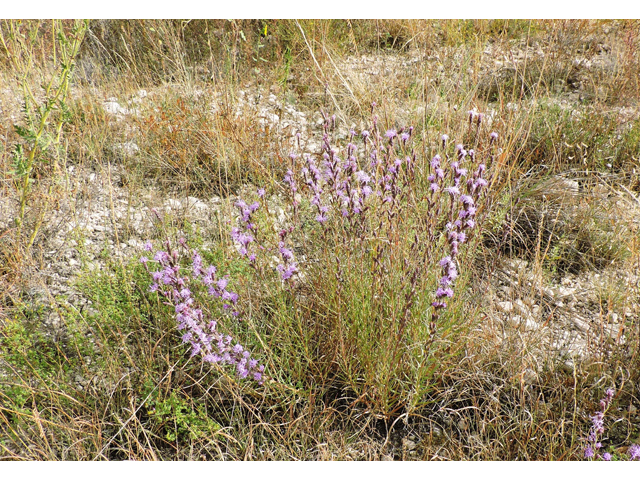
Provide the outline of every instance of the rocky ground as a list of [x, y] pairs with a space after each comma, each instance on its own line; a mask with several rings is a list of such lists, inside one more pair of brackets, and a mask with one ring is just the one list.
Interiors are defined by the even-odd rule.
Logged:
[[[236, 215], [233, 206], [234, 198], [183, 196], [144, 182], [133, 192], [127, 182], [126, 162], [112, 164], [66, 165], [62, 174], [66, 195], [48, 212], [34, 247], [38, 260], [22, 277], [28, 280], [28, 295], [33, 302], [47, 306], [42, 318], [48, 335], [63, 337], [65, 328], [55, 307], [60, 301], [75, 309], [91, 309], [91, 305], [74, 287], [74, 280], [84, 272], [104, 269], [108, 262], [125, 261], [140, 255], [147, 240], [156, 238], [160, 222], [180, 226], [186, 221], [199, 230], [203, 238], [214, 238], [220, 229], [228, 230]], [[518, 352], [523, 358], [522, 383], [535, 383], [546, 364], [563, 364], [570, 370], [580, 362], [597, 360], [626, 341], [625, 321], [639, 321], [640, 306], [631, 292], [640, 292], [640, 264], [635, 272], [618, 262], [552, 276], [545, 272], [540, 262], [525, 256], [505, 255], [476, 287], [487, 291], [483, 298], [483, 317], [477, 326], [479, 336], [509, 352]], [[309, 152], [318, 152], [323, 119], [319, 112], [311, 111], [272, 92], [249, 84], [238, 92], [231, 110], [235, 120], [248, 115], [257, 118], [261, 128], [278, 137], [282, 144]], [[372, 77], [387, 78], [388, 85], [402, 85], [417, 75], [421, 62], [428, 62], [433, 68], [423, 82], [446, 82], [450, 63], [464, 61], [458, 52], [428, 56], [415, 54], [386, 56], [360, 55], [342, 60], [335, 69], [343, 74], [340, 89], [364, 89]], [[564, 184], [567, 193], [580, 191], [579, 199], [571, 202], [558, 201], [565, 224], [585, 215], [585, 204], [597, 202], [611, 224], [623, 219], [626, 225], [640, 227], [640, 200], [637, 193], [613, 182], [597, 181], [586, 186], [577, 182]], [[478, 81], [479, 88], [491, 92], [501, 75], [510, 75], [525, 61], [544, 61], [544, 53], [540, 46], [533, 45], [507, 56], [487, 47], [481, 69], [465, 72]], [[571, 93], [557, 96], [557, 102], [570, 110], [584, 93], [586, 73], [613, 68], [615, 49], [605, 42], [599, 42], [596, 55], [576, 58], [572, 77], [575, 87]], [[105, 114], [124, 124], [153, 108], [157, 92], [150, 88], [127, 98], [109, 97], [101, 103]], [[0, 202], [0, 233], [9, 229], [16, 214], [16, 199], [4, 188]], [[135, 161], [142, 154], [133, 134], [131, 140], [112, 145], [116, 156]], [[403, 122], [411, 116], [453, 106], [436, 102], [397, 111], [398, 121]], [[207, 97], [212, 114], [229, 107], [220, 93], [195, 90], [184, 94]], [[616, 107], [621, 128], [640, 116], [638, 106], [632, 104]], [[411, 435], [395, 438], [397, 449], [408, 454], [414, 451], [421, 438]], [[269, 200], [283, 223], [287, 214], [278, 195]], [[487, 112], [487, 123], [501, 121], [497, 112]], [[439, 437], [443, 433], [437, 428], [428, 435]], [[245, 185], [244, 190], [255, 191], [257, 186]], [[338, 94], [336, 87], [324, 95]], [[340, 134], [347, 135], [347, 125]], [[80, 386], [85, 379], [76, 378]]]
[[[148, 186], [134, 194], [122, 183], [126, 172], [123, 165], [104, 165], [95, 170], [81, 166], [67, 166], [66, 173], [68, 197], [63, 199], [47, 214], [37, 246], [41, 253], [41, 268], [32, 272], [30, 295], [46, 303], [57, 297], [77, 308], [85, 308], [86, 300], [74, 291], [73, 279], [84, 270], [102, 269], [107, 261], [124, 260], [140, 255], [145, 241], [154, 235], [155, 221], [184, 219], [199, 229], [205, 238], [233, 218], [233, 197], [229, 202], [220, 198], [174, 197]], [[492, 333], [495, 343], [527, 343], [531, 366], [525, 376], [532, 382], [550, 355], [563, 359], [569, 368], [575, 362], [601, 355], [613, 345], [625, 342], [624, 319], [637, 319], [640, 306], [629, 301], [609, 310], [601, 304], [610, 289], [622, 292], [640, 288], [638, 275], [630, 275], [613, 267], [567, 275], [556, 281], [545, 280], [539, 267], [524, 259], [512, 258], [504, 261], [487, 281], [488, 295], [485, 299], [486, 316], [481, 328]], [[272, 94], [264, 97], [241, 90], [235, 114], [240, 117], [250, 109], [265, 124], [293, 144], [300, 132], [304, 150], [313, 152], [322, 116], [298, 111], [294, 106], [284, 104]], [[626, 211], [627, 218], [640, 224], [640, 203], [633, 193], [615, 189], [615, 196], [601, 190], [602, 200]], [[122, 107], [114, 97], [103, 103], [106, 112], [123, 120], [136, 113], [136, 108]], [[0, 229], [8, 228], [15, 212], [13, 199], [4, 198], [0, 219]], [[140, 151], [134, 141], [114, 146], [123, 155], [135, 157]], [[52, 309], [45, 318], [53, 335], [58, 335], [63, 327]], [[376, 69], [373, 75], [381, 68], [374, 59], [363, 57], [360, 64]], [[129, 103], [139, 105], [149, 99], [146, 91], [142, 91]], [[278, 197], [271, 199], [278, 205]]]

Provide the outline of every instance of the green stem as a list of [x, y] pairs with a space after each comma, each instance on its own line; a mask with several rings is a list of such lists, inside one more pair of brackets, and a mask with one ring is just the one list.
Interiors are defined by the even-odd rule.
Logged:
[[[37, 126], [36, 134], [32, 140], [34, 144], [28, 152], [19, 187], [20, 191], [20, 202], [19, 211], [15, 221], [18, 236], [21, 236], [30, 190], [30, 177], [37, 155], [48, 148], [49, 144], [42, 146], [41, 141], [46, 132], [47, 122], [52, 111], [56, 109], [66, 99], [69, 89], [69, 84], [74, 61], [79, 52], [80, 44], [89, 25], [86, 21], [76, 24], [73, 34], [73, 42], [70, 48], [66, 48], [66, 40], [61, 43], [61, 57], [62, 65], [60, 73], [57, 77], [60, 81], [52, 97], [51, 91], [56, 79], [55, 75], [44, 88], [47, 99]], [[35, 104], [36, 100], [28, 85], [27, 78], [30, 68], [25, 68], [21, 80], [24, 97], [27, 103], [31, 100]], [[20, 42], [13, 23], [11, 27], [12, 37], [28, 55], [28, 67], [32, 64], [33, 58], [32, 51]], [[18, 56], [12, 54], [3, 36], [1, 36], [2, 44], [13, 64], [18, 72], [21, 66]], [[64, 118], [60, 117], [56, 122], [54, 129], [56, 135], [52, 142], [55, 146], [59, 143], [64, 122]], [[36, 237], [43, 219], [40, 218], [30, 236], [27, 246], [27, 250], [31, 248]], [[53, 31], [62, 30], [60, 21], [54, 21]], [[26, 120], [33, 125], [32, 117]], [[54, 166], [57, 171], [57, 160]], [[49, 188], [49, 196], [53, 189]], [[26, 116], [31, 117], [28, 111]]]

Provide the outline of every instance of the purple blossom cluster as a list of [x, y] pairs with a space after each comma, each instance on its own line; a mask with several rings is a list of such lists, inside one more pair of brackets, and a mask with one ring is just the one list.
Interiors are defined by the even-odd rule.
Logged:
[[[480, 163], [470, 177], [468, 169], [463, 166], [464, 162], [469, 159], [470, 166], [474, 164], [475, 156], [474, 150], [467, 151], [461, 143], [455, 147], [456, 159], [449, 162], [449, 175], [445, 172], [441, 155], [435, 155], [430, 162], [431, 174], [427, 177], [430, 184], [430, 210], [439, 214], [439, 202], [437, 202], [437, 192], [443, 190], [450, 198], [449, 221], [446, 225], [446, 243], [449, 255], [443, 258], [439, 263], [443, 271], [436, 294], [436, 299], [432, 304], [433, 310], [431, 315], [430, 328], [431, 341], [435, 335], [436, 327], [441, 311], [447, 307], [446, 299], [454, 296], [454, 283], [458, 275], [456, 258], [459, 254], [461, 245], [465, 244], [468, 240], [472, 231], [476, 226], [477, 203], [488, 182], [484, 177], [487, 165]], [[445, 149], [448, 136], [442, 135], [442, 144]], [[443, 188], [444, 183], [448, 177], [452, 185]], [[467, 178], [466, 182], [462, 181]]]
[[[152, 257], [158, 264], [158, 270], [151, 271], [149, 267], [151, 260], [143, 256], [140, 260], [154, 280], [149, 291], [157, 292], [166, 299], [166, 304], [173, 306], [175, 312], [178, 330], [182, 332], [182, 342], [191, 345], [191, 356], [202, 355], [202, 360], [209, 363], [234, 365], [239, 378], [251, 378], [260, 384], [263, 383], [264, 366], [259, 364], [241, 344], [234, 342], [232, 336], [221, 333], [218, 329], [218, 321], [207, 318], [193, 297], [192, 290], [193, 283], [200, 282], [206, 286], [209, 294], [220, 300], [223, 311], [228, 312], [233, 318], [238, 316], [237, 304], [238, 295], [228, 289], [228, 277], [216, 277], [216, 266], [204, 267], [202, 258], [196, 250], [192, 251], [192, 276], [182, 275], [180, 265], [181, 255], [166, 241], [164, 250], [160, 250]], [[180, 244], [184, 251], [188, 252], [185, 240], [181, 239]], [[148, 251], [152, 250], [151, 242], [147, 242], [144, 248]]]
[[[249, 261], [253, 264], [256, 259], [256, 253], [250, 250], [250, 245], [255, 239], [255, 235], [257, 228], [252, 219], [252, 215], [259, 209], [260, 205], [257, 201], [249, 205], [240, 198], [234, 205], [240, 210], [240, 223], [242, 228], [232, 227], [231, 236], [233, 240], [238, 246], [238, 250], [241, 255], [249, 258]], [[262, 198], [264, 195], [264, 190], [260, 189], [257, 194]]]
[[479, 113], [473, 110], [468, 111], [469, 119], [469, 127], [471, 127], [475, 121], [477, 128], [479, 128], [481, 124], [484, 117], [484, 113]]
[[304, 180], [305, 185], [308, 187], [312, 195], [311, 204], [314, 205], [317, 211], [316, 221], [322, 224], [327, 221], [328, 217], [327, 214], [330, 208], [328, 205], [323, 205], [322, 197], [323, 189], [323, 174], [316, 164], [313, 158], [308, 154], [304, 156], [307, 165], [301, 170]]
[[293, 227], [286, 229], [282, 229], [279, 233], [280, 239], [278, 245], [278, 249], [282, 262], [277, 265], [276, 269], [280, 274], [283, 281], [288, 281], [292, 278], [294, 274], [298, 273], [298, 266], [294, 259], [293, 252], [287, 247], [285, 242], [288, 234], [292, 232]]
[[[357, 132], [351, 128], [349, 135], [349, 141], [342, 153], [331, 144], [330, 131], [336, 125], [333, 119], [325, 119], [322, 147], [322, 161], [319, 166], [310, 155], [305, 155], [306, 166], [300, 171], [311, 197], [310, 201], [316, 210], [315, 220], [323, 226], [332, 216], [332, 212], [337, 213], [336, 218], [343, 218], [353, 225], [356, 218], [362, 223], [365, 213], [370, 209], [366, 202], [371, 198], [381, 198], [383, 203], [390, 203], [397, 199], [400, 192], [399, 180], [403, 163], [411, 167], [414, 163], [415, 157], [400, 158], [402, 152], [396, 148], [400, 143], [405, 149], [413, 133], [413, 127], [397, 130], [389, 129], [383, 138], [378, 134], [374, 117], [374, 127], [371, 131], [363, 130], [360, 135], [364, 144], [364, 149], [359, 156], [369, 159], [369, 165], [360, 165], [358, 159]], [[287, 176], [284, 183], [290, 183]]]
[[[332, 133], [336, 127], [336, 117], [325, 117], [321, 148], [318, 157], [307, 153], [289, 155], [291, 163], [284, 176], [284, 183], [288, 188], [293, 205], [294, 221], [292, 226], [279, 229], [279, 237], [273, 245], [279, 255], [277, 270], [283, 281], [292, 281], [300, 269], [290, 245], [290, 237], [299, 221], [298, 206], [302, 198], [307, 198], [312, 210], [312, 218], [322, 226], [322, 239], [330, 233], [347, 248], [370, 248], [362, 241], [369, 241], [376, 245], [371, 254], [373, 275], [379, 279], [393, 268], [398, 256], [389, 254], [393, 243], [397, 246], [404, 224], [413, 230], [410, 259], [403, 259], [405, 306], [400, 318], [407, 322], [419, 286], [429, 274], [431, 260], [443, 233], [447, 253], [440, 263], [442, 272], [432, 305], [430, 329], [433, 338], [438, 317], [454, 294], [455, 281], [458, 276], [458, 255], [476, 227], [478, 203], [489, 183], [486, 177], [486, 164], [477, 160], [475, 151], [461, 144], [449, 146], [449, 136], [441, 135], [442, 151], [425, 164], [420, 164], [411, 143], [414, 133], [413, 127], [379, 129], [374, 103], [372, 107], [372, 125], [358, 134], [354, 129], [349, 130], [346, 145], [340, 147], [333, 143]], [[231, 234], [241, 253], [252, 261], [251, 247], [255, 245], [256, 230], [251, 217], [260, 205], [250, 206], [240, 200], [237, 205], [241, 212], [241, 228], [234, 228]], [[420, 216], [417, 223], [404, 213], [408, 209]], [[473, 112], [470, 121], [480, 125], [482, 116]], [[446, 232], [437, 231], [443, 216], [446, 220]], [[419, 187], [426, 177], [429, 188], [423, 193]], [[340, 253], [331, 256], [341, 270]], [[489, 150], [498, 137], [493, 132], [490, 136]], [[482, 148], [483, 144], [478, 141], [473, 147]]]
[[[584, 455], [585, 459], [592, 460], [598, 459], [606, 461], [612, 460], [612, 455], [608, 452], [598, 453], [602, 447], [602, 437], [605, 433], [604, 418], [606, 413], [609, 408], [615, 394], [614, 389], [610, 388], [606, 390], [605, 395], [599, 402], [600, 409], [594, 415], [590, 417], [591, 425], [589, 433], [586, 440], [586, 445], [584, 449]], [[640, 445], [631, 445], [628, 449], [627, 454], [630, 460], [640, 460]]]
[[[240, 210], [240, 216], [239, 220], [240, 228], [236, 227], [232, 227], [231, 234], [232, 240], [237, 244], [239, 253], [244, 257], [247, 257], [250, 263], [253, 267], [258, 268], [256, 264], [256, 248], [262, 250], [267, 250], [264, 246], [257, 242], [255, 238], [258, 232], [257, 227], [253, 219], [253, 214], [260, 208], [260, 204], [256, 201], [250, 205], [242, 199], [235, 202], [235, 206]], [[282, 281], [290, 281], [298, 271], [298, 266], [295, 261], [293, 252], [286, 244], [288, 235], [293, 231], [293, 227], [280, 229], [278, 243], [277, 247], [281, 262], [276, 266], [276, 270], [280, 273]], [[295, 181], [293, 178], [293, 173], [289, 170], [286, 176], [288, 183], [293, 187], [292, 192], [296, 192]], [[257, 193], [260, 199], [264, 198], [265, 190], [261, 188]], [[253, 250], [249, 245], [254, 245]], [[295, 155], [290, 157], [294, 159]]]

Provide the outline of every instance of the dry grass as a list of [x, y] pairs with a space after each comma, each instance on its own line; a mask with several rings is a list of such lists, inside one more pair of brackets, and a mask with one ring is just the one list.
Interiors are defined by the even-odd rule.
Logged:
[[[633, 21], [160, 21], [100, 21], [91, 22], [79, 56], [67, 104], [69, 111], [56, 153], [43, 155], [32, 173], [25, 231], [46, 219], [30, 250], [15, 227], [18, 189], [11, 160], [15, 146], [26, 142], [12, 126], [28, 124], [16, 69], [0, 59], [0, 348], [0, 459], [194, 459], [319, 460], [332, 459], [566, 460], [582, 458], [583, 439], [602, 392], [614, 384], [617, 391], [606, 448], [621, 455], [639, 438], [640, 378], [636, 367], [640, 350], [640, 286], [632, 281], [640, 267], [640, 83], [638, 23]], [[80, 171], [92, 171], [106, 180], [111, 197], [110, 216], [117, 225], [113, 189], [124, 188], [132, 201], [146, 202], [149, 190], [161, 197], [218, 197], [228, 212], [236, 195], [262, 185], [275, 194], [284, 192], [281, 181], [299, 131], [303, 151], [319, 153], [319, 111], [337, 115], [342, 135], [349, 128], [364, 129], [374, 101], [385, 129], [415, 125], [422, 160], [430, 158], [442, 132], [471, 145], [491, 131], [499, 132], [501, 150], [492, 166], [495, 175], [485, 213], [488, 226], [467, 260], [474, 267], [453, 318], [467, 326], [419, 401], [400, 388], [394, 406], [382, 414], [329, 368], [314, 377], [308, 357], [295, 350], [293, 326], [290, 343], [272, 346], [267, 367], [279, 370], [262, 388], [238, 380], [223, 369], [208, 368], [184, 354], [170, 311], [146, 291], [150, 282], [134, 259], [102, 258], [103, 273], [80, 268], [74, 287], [89, 304], [56, 294], [44, 273], [56, 228], [46, 221], [65, 209], [73, 219], [89, 194], [75, 183]], [[535, 297], [541, 288], [584, 275], [602, 275], [593, 324], [608, 326], [614, 313], [621, 318], [626, 342], [599, 347], [598, 356], [567, 366], [566, 359], [540, 354], [542, 339], [513, 328], [506, 337], [497, 323], [491, 283], [508, 259], [527, 259], [538, 283], [521, 280], [512, 298]], [[251, 307], [269, 339], [274, 312], [282, 316], [288, 304], [266, 285], [257, 285], [229, 253], [228, 224], [194, 225], [178, 214], [154, 223], [154, 238], [173, 238], [184, 232], [252, 295]], [[57, 72], [50, 22], [24, 22], [20, 28], [35, 34], [33, 48], [10, 47], [34, 65], [24, 83], [34, 91]], [[479, 132], [468, 126], [468, 110], [486, 114]], [[125, 111], [111, 115], [104, 106], [114, 96]], [[126, 243], [126, 227], [118, 226], [114, 244]], [[257, 336], [248, 329], [237, 331], [258, 347]], [[61, 159], [56, 171], [51, 159]]]

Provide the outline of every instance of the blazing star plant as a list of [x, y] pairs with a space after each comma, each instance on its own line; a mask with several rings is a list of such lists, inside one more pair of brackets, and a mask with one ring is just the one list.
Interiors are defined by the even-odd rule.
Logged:
[[[456, 145], [452, 153], [448, 147], [448, 135], [442, 135], [440, 152], [425, 164], [421, 162], [412, 146], [414, 127], [388, 128], [381, 135], [374, 104], [372, 108], [372, 125], [358, 134], [354, 129], [350, 130], [344, 147], [335, 144], [332, 137], [336, 124], [335, 116], [325, 119], [321, 150], [317, 156], [307, 152], [289, 154], [290, 164], [282, 181], [290, 196], [292, 217], [291, 224], [274, 229], [280, 233], [271, 250], [280, 259], [275, 268], [283, 282], [294, 285], [304, 267], [296, 259], [291, 246], [300, 228], [299, 209], [303, 203], [310, 207], [311, 218], [322, 230], [321, 243], [328, 242], [342, 245], [329, 259], [316, 259], [316, 263], [332, 262], [338, 278], [344, 265], [351, 264], [345, 257], [357, 255], [360, 248], [373, 252], [368, 269], [378, 276], [378, 285], [389, 284], [389, 279], [382, 278], [393, 270], [389, 240], [399, 235], [410, 235], [412, 239], [410, 250], [411, 263], [406, 258], [402, 270], [409, 269], [401, 289], [405, 298], [400, 323], [406, 323], [410, 317], [421, 287], [434, 269], [431, 260], [438, 244], [444, 244], [447, 254], [439, 263], [443, 273], [435, 290], [429, 322], [430, 342], [435, 335], [437, 322], [447, 305], [446, 300], [453, 297], [461, 248], [468, 243], [476, 226], [478, 212], [488, 185], [486, 161], [480, 161], [474, 149], [467, 150], [463, 144]], [[231, 236], [241, 255], [247, 256], [256, 232], [251, 220], [260, 205], [241, 199], [235, 204], [240, 210], [239, 226], [232, 228]], [[493, 132], [483, 150], [492, 149], [499, 135]], [[475, 114], [471, 118], [479, 128], [483, 115]], [[445, 232], [436, 231], [443, 218], [447, 219]], [[420, 190], [424, 177], [428, 181], [426, 190]], [[260, 199], [264, 198], [264, 189], [260, 189]], [[255, 263], [255, 255], [248, 258]]]
[[[449, 143], [449, 137], [443, 134], [426, 159], [415, 150], [416, 132], [412, 126], [382, 128], [373, 106], [371, 123], [359, 132], [351, 128], [342, 141], [336, 140], [337, 119], [325, 116], [320, 152], [291, 151], [280, 188], [285, 192], [285, 214], [273, 215], [269, 207], [278, 197], [269, 199], [265, 188], [233, 202], [238, 212], [229, 234], [239, 258], [245, 260], [272, 303], [269, 309], [282, 309], [269, 317], [275, 322], [286, 318], [285, 328], [269, 325], [270, 345], [292, 342], [285, 332], [292, 327], [303, 343], [297, 346], [306, 357], [289, 360], [293, 363], [306, 362], [311, 370], [341, 375], [353, 390], [374, 402], [381, 411], [389, 412], [400, 398], [407, 399], [408, 375], [418, 378], [421, 385], [410, 386], [412, 391], [425, 392], [438, 361], [436, 336], [452, 331], [444, 319], [466, 261], [463, 253], [481, 222], [497, 135], [493, 133], [485, 140], [480, 131], [481, 116], [474, 116], [476, 137], [471, 145]], [[153, 274], [154, 287], [176, 310], [177, 324], [194, 355], [202, 355], [204, 361], [234, 365], [239, 376], [262, 380], [263, 369], [244, 348], [219, 332], [217, 321], [236, 318], [238, 295], [227, 290], [229, 279], [215, 277], [215, 268], [204, 269], [200, 256], [193, 251], [193, 276], [180, 275], [177, 254], [167, 249], [154, 257], [160, 268]], [[187, 286], [200, 281], [221, 304], [222, 318], [205, 321]], [[247, 293], [247, 301], [260, 301], [262, 294], [255, 289]]]
[[[239, 318], [237, 307], [238, 295], [228, 289], [229, 281], [227, 277], [216, 277], [216, 266], [205, 267], [199, 253], [195, 249], [192, 253], [192, 270], [191, 275], [184, 274], [180, 265], [181, 255], [178, 250], [172, 249], [169, 242], [165, 242], [165, 250], [158, 250], [153, 258], [159, 268], [153, 272], [149, 265], [152, 261], [143, 256], [140, 260], [154, 280], [150, 288], [150, 292], [156, 292], [165, 298], [165, 304], [170, 305], [174, 308], [178, 330], [183, 332], [182, 342], [191, 345], [191, 357], [201, 355], [203, 361], [208, 363], [234, 366], [239, 378], [251, 378], [259, 384], [263, 383], [264, 366], [259, 364], [243, 346], [218, 330], [218, 322], [224, 318], [229, 319]], [[193, 297], [191, 286], [198, 283], [203, 284], [211, 296], [218, 300], [221, 310], [219, 319], [207, 318]], [[182, 238], [180, 242], [183, 252], [187, 250], [186, 241]], [[144, 248], [150, 252], [153, 246], [148, 241]]]
[[[584, 449], [584, 457], [588, 460], [595, 460], [612, 461], [612, 455], [608, 452], [599, 453], [602, 448], [602, 440], [605, 432], [604, 421], [605, 415], [609, 409], [616, 391], [612, 388], [606, 390], [605, 395], [599, 402], [600, 409], [594, 415], [590, 417], [591, 425]], [[627, 455], [630, 460], [640, 460], [640, 445], [632, 445], [628, 448]]]

